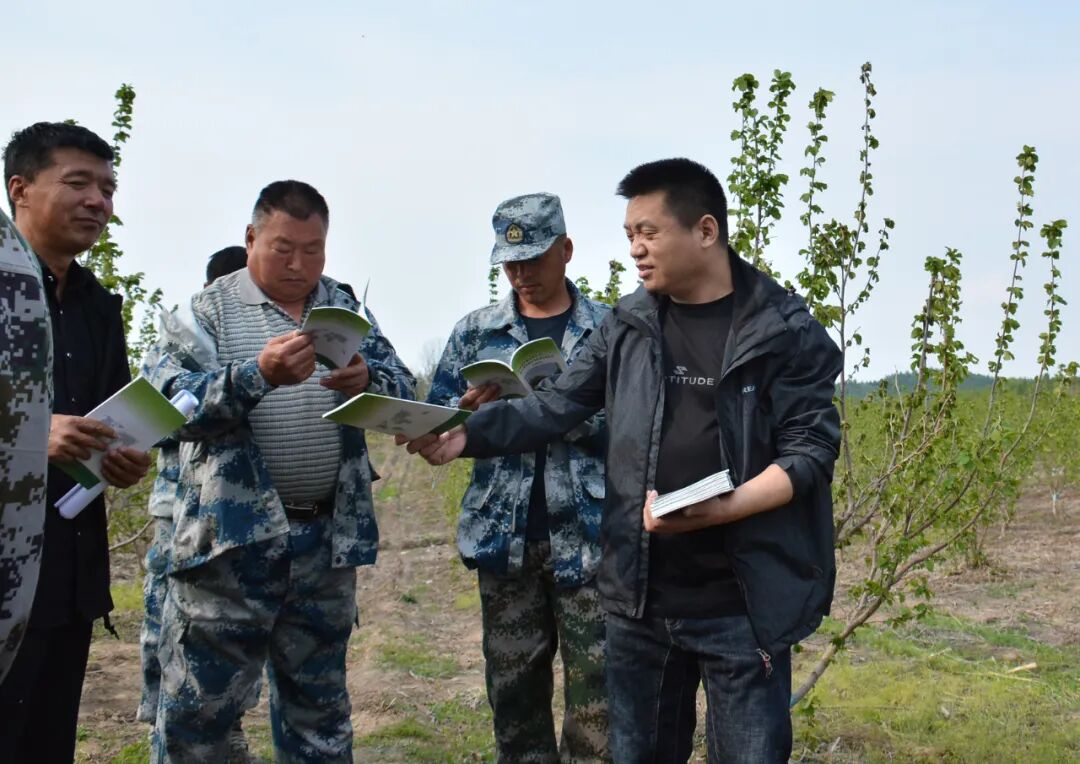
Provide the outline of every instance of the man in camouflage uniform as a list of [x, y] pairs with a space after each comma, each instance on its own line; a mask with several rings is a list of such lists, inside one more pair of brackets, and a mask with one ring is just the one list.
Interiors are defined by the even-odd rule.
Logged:
[[[145, 558], [146, 574], [144, 578], [144, 616], [140, 634], [141, 663], [143, 675], [142, 695], [136, 718], [152, 725], [156, 719], [160, 684], [160, 667], [157, 656], [160, 635], [161, 615], [167, 592], [174, 521], [173, 516], [177, 508], [178, 479], [180, 468], [180, 443], [171, 437], [158, 444], [158, 471], [149, 497], [148, 510], [154, 521], [154, 536]], [[204, 288], [220, 277], [246, 267], [247, 252], [243, 246], [230, 246], [212, 254], [207, 264]], [[188, 331], [188, 341], [208, 345], [209, 337], [204, 343], [192, 338], [197, 331], [189, 306], [163, 318], [159, 334], [163, 336], [178, 328]], [[230, 760], [245, 760], [247, 748], [239, 717], [230, 736]], [[191, 364], [193, 370], [208, 371], [218, 366], [211, 349], [207, 346], [201, 356]], [[242, 711], [248, 710], [257, 703], [260, 684], [257, 680]]]
[[[604, 429], [600, 416], [536, 453], [477, 460], [462, 505], [458, 536], [459, 551], [466, 565], [479, 571], [487, 686], [500, 762], [603, 761], [607, 756], [607, 709], [604, 681], [604, 618], [593, 582], [600, 555], [598, 536], [604, 492]], [[552, 337], [570, 364], [609, 309], [584, 297], [564, 275], [574, 249], [566, 231], [560, 199], [552, 194], [530, 194], [500, 203], [493, 218], [496, 238], [491, 265], [501, 264], [514, 290], [499, 303], [471, 312], [455, 326], [434, 375], [428, 402], [473, 409], [500, 396], [497, 386], [468, 387], [461, 368], [482, 359], [509, 361], [515, 349], [533, 338]], [[553, 688], [552, 663], [558, 648], [564, 665], [566, 711], [559, 747], [556, 742], [551, 703]]]
[[38, 578], [44, 523], [48, 437], [51, 413], [50, 390], [51, 350], [48, 314], [38, 262], [6, 216], [0, 211], [0, 399], [4, 400], [0, 421], [0, 684], [14, 659], [27, 628]]
[[178, 512], [172, 546], [172, 578], [163, 612], [159, 657], [162, 675], [153, 757], [156, 762], [215, 762], [226, 760], [228, 734], [265, 660], [269, 665], [272, 734], [278, 762], [351, 762], [352, 732], [345, 669], [347, 641], [356, 617], [355, 566], [374, 563], [378, 539], [371, 497], [371, 469], [362, 430], [332, 424], [320, 415], [362, 390], [411, 399], [415, 381], [375, 323], [348, 367], [331, 372], [317, 365], [311, 338], [296, 331], [316, 304], [358, 309], [358, 303], [322, 274], [329, 214], [324, 198], [309, 184], [284, 180], [263, 188], [247, 231], [248, 268], [219, 279], [193, 298], [194, 318], [210, 338], [219, 368], [207, 372], [185, 369], [185, 354], [163, 342], [144, 363], [143, 371], [168, 397], [185, 388], [201, 401], [192, 419], [177, 435], [193, 444], [190, 455], [181, 459]]

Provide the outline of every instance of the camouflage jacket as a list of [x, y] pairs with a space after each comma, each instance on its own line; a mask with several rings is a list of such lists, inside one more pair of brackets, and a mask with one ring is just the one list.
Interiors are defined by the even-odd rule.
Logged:
[[0, 682], [14, 659], [28, 624], [39, 575], [46, 505], [47, 444], [51, 418], [52, 358], [49, 312], [38, 261], [6, 216], [0, 211], [0, 397], [3, 401], [0, 419]]
[[[259, 372], [256, 359], [225, 363], [210, 371], [194, 370], [191, 355], [176, 346], [185, 344], [164, 337], [144, 360], [141, 372], [169, 398], [184, 388], [201, 401], [189, 423], [174, 434], [179, 440], [193, 442], [189, 455], [181, 459], [171, 563], [173, 571], [194, 568], [228, 550], [289, 533], [289, 523], [259, 447], [255, 444], [247, 415], [272, 388]], [[378, 532], [372, 505], [371, 484], [373, 476], [363, 430], [341, 427], [342, 454], [335, 497], [332, 566], [349, 567], [374, 563], [377, 554]], [[358, 349], [370, 369], [371, 381], [368, 391], [412, 399], [416, 382], [368, 312], [373, 327]], [[214, 338], [236, 281], [227, 275], [196, 295], [191, 303], [196, 321]], [[330, 305], [358, 310], [357, 301], [336, 287], [338, 282], [323, 276], [318, 287], [314, 305]]]
[[[190, 302], [168, 312], [162, 312], [158, 333], [160, 342], [157, 353], [164, 351], [173, 353], [175, 358], [183, 359], [183, 366], [189, 371], [209, 371], [219, 368], [211, 338], [197, 325]], [[153, 518], [174, 520], [180, 505], [179, 496], [179, 480], [181, 460], [181, 443], [171, 436], [158, 443], [157, 472], [149, 494], [148, 512]], [[189, 442], [184, 448], [189, 452], [192, 446]]]
[[[561, 439], [550, 442], [544, 475], [554, 575], [559, 586], [579, 586], [589, 581], [596, 572], [600, 556], [599, 531], [604, 494], [604, 417], [601, 413]], [[534, 471], [534, 453], [475, 460], [470, 484], [464, 494], [458, 530], [458, 549], [466, 566], [512, 575], [519, 573], [523, 565], [527, 516]], [[499, 302], [467, 314], [454, 328], [434, 374], [428, 402], [454, 406], [468, 387], [459, 370], [470, 363], [487, 359], [509, 360], [515, 349], [528, 341], [527, 329], [517, 309], [514, 292]], [[571, 366], [592, 330], [600, 325], [610, 308], [582, 297], [575, 287], [567, 281], [574, 304], [561, 347]]]

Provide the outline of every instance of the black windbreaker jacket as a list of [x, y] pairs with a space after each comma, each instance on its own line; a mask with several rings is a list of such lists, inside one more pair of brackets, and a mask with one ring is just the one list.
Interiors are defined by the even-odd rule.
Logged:
[[[732, 253], [731, 258], [735, 304], [717, 397], [721, 453], [736, 485], [749, 480], [774, 463], [786, 470], [794, 488], [794, 499], [785, 506], [726, 525], [723, 545], [745, 597], [748, 614], [760, 646], [770, 652], [801, 640], [813, 632], [830, 609], [835, 581], [831, 481], [840, 441], [840, 418], [833, 403], [834, 385], [842, 365], [842, 354], [820, 323], [813, 319], [803, 301]], [[642, 518], [644, 498], [654, 482], [664, 402], [659, 309], [663, 300], [641, 288], [624, 298], [592, 336], [570, 369], [526, 398], [487, 405], [468, 419], [465, 456], [481, 457], [533, 451], [602, 408], [606, 410], [608, 433], [605, 510], [602, 527], [603, 556], [597, 582], [605, 609], [630, 618], [642, 617], [647, 589], [649, 540]]]

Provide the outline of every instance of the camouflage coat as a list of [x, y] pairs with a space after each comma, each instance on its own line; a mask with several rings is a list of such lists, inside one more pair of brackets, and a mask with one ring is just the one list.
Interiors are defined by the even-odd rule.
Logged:
[[[544, 475], [554, 575], [557, 586], [580, 586], [593, 578], [600, 558], [599, 531], [604, 494], [604, 425], [601, 413], [561, 439], [550, 442]], [[458, 532], [458, 549], [466, 566], [512, 575], [521, 572], [524, 557], [527, 515], [534, 472], [534, 453], [475, 460], [470, 484], [464, 494]], [[526, 326], [517, 309], [514, 292], [499, 302], [467, 314], [454, 328], [434, 374], [428, 402], [454, 406], [468, 387], [460, 368], [480, 360], [495, 359], [508, 362], [514, 350], [529, 340]], [[570, 365], [594, 328], [598, 327], [609, 311], [607, 306], [584, 298], [568, 281], [574, 307], [560, 347]]]
[[[173, 353], [173, 359], [182, 359], [182, 365], [187, 371], [204, 372], [220, 368], [214, 350], [212, 339], [198, 326], [190, 302], [168, 312], [162, 311], [158, 331], [159, 343], [143, 363], [144, 367], [163, 352]], [[170, 436], [158, 443], [157, 473], [149, 495], [148, 512], [152, 517], [174, 520], [178, 509], [179, 478], [183, 444]], [[189, 452], [193, 445], [189, 443], [183, 448]]]
[[46, 497], [47, 444], [51, 418], [51, 389], [52, 357], [49, 312], [38, 261], [6, 216], [0, 211], [0, 401], [0, 594], [0, 682], [16, 656], [28, 623], [37, 585], [42, 547]]
[[[193, 568], [229, 550], [289, 534], [289, 523], [259, 447], [255, 444], [248, 415], [273, 387], [260, 374], [256, 359], [224, 363], [211, 371], [191, 371], [191, 359], [166, 337], [147, 356], [140, 372], [169, 398], [184, 388], [201, 401], [189, 423], [175, 434], [179, 440], [193, 442], [190, 457], [181, 459], [172, 563], [173, 572]], [[332, 539], [332, 566], [342, 568], [374, 563], [377, 554], [378, 532], [372, 506], [371, 483], [373, 475], [362, 430], [343, 426], [341, 430], [342, 455], [336, 487]], [[416, 382], [368, 312], [373, 327], [358, 349], [370, 369], [371, 381], [368, 391], [412, 399]], [[195, 320], [212, 338], [218, 335], [235, 281], [232, 275], [216, 281], [191, 300]], [[315, 304], [358, 310], [357, 300], [337, 288], [337, 282], [323, 275], [317, 288]]]

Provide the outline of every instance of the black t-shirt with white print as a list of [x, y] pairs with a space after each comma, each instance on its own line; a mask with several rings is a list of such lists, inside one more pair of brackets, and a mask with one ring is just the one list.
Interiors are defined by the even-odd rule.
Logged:
[[[665, 403], [654, 488], [661, 494], [682, 488], [723, 468], [717, 410], [717, 394], [725, 349], [732, 321], [733, 295], [705, 304], [666, 303], [661, 315]], [[704, 618], [745, 613], [744, 602], [730, 566], [722, 552], [723, 525], [677, 534], [653, 534], [650, 541], [649, 574], [646, 613], [650, 617], [678, 618]]]

